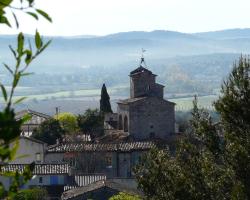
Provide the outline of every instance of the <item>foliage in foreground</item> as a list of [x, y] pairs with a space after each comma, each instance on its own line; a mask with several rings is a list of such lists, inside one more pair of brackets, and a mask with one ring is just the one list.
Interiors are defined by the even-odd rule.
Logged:
[[249, 77], [250, 73], [250, 63], [249, 59], [241, 57], [238, 63], [234, 66], [233, 70], [228, 79], [224, 83], [222, 87], [222, 95], [215, 104], [215, 108], [220, 115], [220, 123], [214, 124], [210, 116], [206, 110], [198, 109], [197, 103], [197, 99], [194, 100], [194, 107], [192, 113], [192, 118], [190, 121], [191, 130], [185, 134], [178, 144], [174, 156], [167, 150], [155, 149], [145, 156], [135, 170], [140, 189], [145, 193], [147, 199], [159, 200], [164, 199], [183, 199], [187, 200], [198, 199], [210, 200], [231, 199], [250, 199], [250, 98], [250, 81]]
[[135, 195], [128, 194], [121, 192], [119, 194], [115, 195], [108, 199], [111, 200], [141, 200], [141, 198], [139, 196]]
[[[34, 39], [34, 44], [32, 48], [31, 41], [26, 41], [24, 35], [21, 31], [17, 37], [17, 43], [16, 48], [10, 45], [9, 48], [13, 56], [14, 61], [12, 66], [1, 61], [2, 64], [12, 78], [12, 82], [9, 92], [4, 85], [0, 81], [1, 94], [1, 98], [3, 98], [5, 105], [4, 109], [0, 111], [0, 158], [1, 162], [8, 162], [14, 159], [18, 146], [18, 142], [15, 143], [14, 148], [9, 148], [10, 142], [15, 141], [21, 132], [20, 128], [23, 123], [29, 119], [29, 115], [20, 120], [15, 120], [15, 113], [12, 106], [19, 103], [25, 99], [24, 97], [20, 98], [13, 102], [14, 93], [22, 77], [29, 75], [26, 71], [32, 62], [50, 43], [50, 41], [44, 43], [38, 31], [36, 31]], [[19, 11], [31, 16], [38, 20], [39, 16], [42, 16], [48, 20], [52, 21], [48, 14], [42, 10], [38, 9], [34, 7], [34, 0], [22, 0], [14, 2], [11, 0], [0, 0], [0, 25], [6, 25], [11, 28], [12, 26], [9, 19], [9, 15], [5, 14], [8, 12], [11, 13], [17, 29], [19, 28], [19, 21], [15, 13]], [[11, 185], [9, 189], [4, 188], [3, 184], [0, 182], [0, 199], [13, 199], [19, 188], [27, 182], [32, 176], [31, 172], [33, 169], [34, 165], [32, 164], [26, 168], [22, 174], [17, 171], [13, 173], [8, 173], [0, 171], [0, 175], [12, 179]]]
[[43, 200], [47, 198], [48, 196], [48, 194], [46, 190], [41, 188], [32, 188], [34, 189], [29, 189], [21, 190], [18, 192], [14, 198], [14, 200]]

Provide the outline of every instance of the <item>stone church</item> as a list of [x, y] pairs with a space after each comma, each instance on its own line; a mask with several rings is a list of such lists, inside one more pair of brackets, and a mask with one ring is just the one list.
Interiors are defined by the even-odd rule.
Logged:
[[[117, 113], [112, 114], [108, 114], [105, 118], [105, 125], [111, 129], [114, 128], [123, 131], [136, 140], [159, 139], [167, 139], [172, 136], [175, 132], [175, 103], [168, 101], [164, 99], [164, 86], [156, 82], [157, 75], [154, 74], [147, 68], [143, 56], [141, 59], [140, 66], [134, 70], [130, 72], [130, 98], [124, 100], [118, 101]], [[116, 127], [112, 126], [112, 124], [116, 124]]]

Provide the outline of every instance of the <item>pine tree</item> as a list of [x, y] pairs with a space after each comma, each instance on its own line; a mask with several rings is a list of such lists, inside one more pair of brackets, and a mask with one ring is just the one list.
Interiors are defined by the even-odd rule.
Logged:
[[141, 161], [139, 165], [135, 168], [135, 172], [139, 188], [142, 189], [147, 199], [154, 200], [168, 199], [191, 200], [196, 199], [202, 200], [213, 199], [217, 200], [221, 199], [230, 200], [237, 199], [241, 200], [250, 199], [250, 59], [241, 57], [238, 62], [234, 64], [234, 68], [222, 86], [221, 96], [215, 103], [216, 110], [220, 116], [220, 123], [215, 125], [206, 110], [198, 108], [197, 100], [195, 97], [189, 132], [182, 137], [177, 145], [173, 157], [168, 151], [160, 150], [155, 150], [148, 153]]
[[241, 56], [238, 62], [234, 64], [234, 67], [228, 78], [222, 86], [221, 94], [222, 94], [218, 101], [215, 104], [215, 108], [219, 113], [221, 117], [221, 123], [224, 130], [226, 154], [225, 155], [227, 160], [234, 170], [238, 180], [244, 187], [244, 191], [247, 196], [247, 199], [250, 199], [250, 59], [245, 57]]
[[143, 191], [147, 200], [159, 200], [166, 199], [173, 200], [177, 199], [182, 200], [218, 200], [223, 199], [227, 200], [238, 199], [246, 199], [241, 197], [241, 185], [235, 181], [234, 171], [225, 164], [223, 157], [222, 149], [219, 136], [209, 114], [206, 110], [198, 108], [197, 99], [196, 97], [193, 103], [194, 107], [192, 111], [192, 118], [190, 122], [190, 132], [186, 133], [182, 137], [178, 143], [175, 150], [174, 157], [168, 150], [162, 149], [155, 149], [144, 155], [139, 163], [135, 168], [135, 172], [138, 183], [138, 187]]
[[103, 84], [101, 92], [100, 108], [101, 113], [113, 113], [112, 108], [111, 110], [110, 98], [106, 88], [105, 84]]

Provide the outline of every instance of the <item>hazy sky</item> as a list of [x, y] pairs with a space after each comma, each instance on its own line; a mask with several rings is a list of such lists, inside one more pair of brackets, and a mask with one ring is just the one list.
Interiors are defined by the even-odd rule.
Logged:
[[[21, 25], [20, 29], [26, 33], [32, 34], [37, 27], [43, 35], [62, 35], [66, 36], [75, 35], [103, 35], [118, 32], [142, 30], [144, 31], [159, 30], [169, 30], [185, 32], [200, 32], [232, 28], [245, 28], [250, 27], [250, 0], [36, 0], [36, 7], [41, 8], [50, 14], [54, 22], [50, 24], [44, 20], [37, 22], [29, 17], [24, 16], [21, 14], [18, 15], [21, 20]], [[12, 34], [16, 32], [1, 25], [0, 26], [0, 34]]]

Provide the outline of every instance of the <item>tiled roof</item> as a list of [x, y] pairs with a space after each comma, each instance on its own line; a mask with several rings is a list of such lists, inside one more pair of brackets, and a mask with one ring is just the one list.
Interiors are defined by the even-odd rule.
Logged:
[[133, 75], [144, 72], [148, 72], [148, 73], [152, 74], [152, 72], [144, 67], [142, 66], [139, 67], [134, 70], [130, 72], [130, 76]]
[[19, 139], [29, 140], [33, 142], [42, 144], [46, 144], [46, 143], [40, 140], [36, 139], [32, 137], [20, 136]]
[[142, 195], [142, 194], [137, 188], [132, 186], [128, 186], [128, 184], [124, 184], [116, 182], [111, 179], [112, 180], [103, 180], [92, 183], [88, 185], [70, 190], [63, 193], [61, 197], [62, 200], [66, 200], [73, 199], [77, 197], [79, 198], [81, 196], [89, 192], [102, 188], [106, 187], [111, 188], [117, 191], [124, 192], [129, 194], [138, 195]]
[[111, 130], [105, 130], [105, 132], [104, 136], [96, 138], [95, 141], [105, 143], [116, 143], [129, 142], [134, 141], [131, 139], [133, 139], [128, 132], [124, 132], [123, 130], [109, 129]]
[[87, 151], [91, 152], [96, 151], [118, 151], [127, 152], [135, 150], [147, 150], [152, 148], [156, 146], [156, 144], [154, 142], [150, 141], [142, 141], [140, 142], [134, 142], [114, 143], [68, 143], [60, 144], [49, 146], [47, 151], [50, 152], [80, 152]]
[[[62, 174], [68, 174], [69, 172], [69, 165], [67, 164], [35, 164], [34, 170], [32, 172], [33, 175], [39, 175]], [[23, 173], [25, 169], [28, 165], [26, 164], [7, 164], [5, 165], [0, 165], [0, 173], [9, 172], [14, 172], [18, 171], [19, 173]]]
[[67, 142], [76, 142], [74, 141], [83, 142], [90, 142], [91, 140], [91, 136], [88, 134], [79, 134], [77, 135], [67, 135], [63, 136], [62, 141], [66, 143]]
[[27, 110], [23, 110], [16, 113], [16, 119], [19, 119], [23, 117], [24, 115], [29, 114], [38, 116], [48, 119], [52, 117], [46, 114], [35, 111], [28, 109]]

